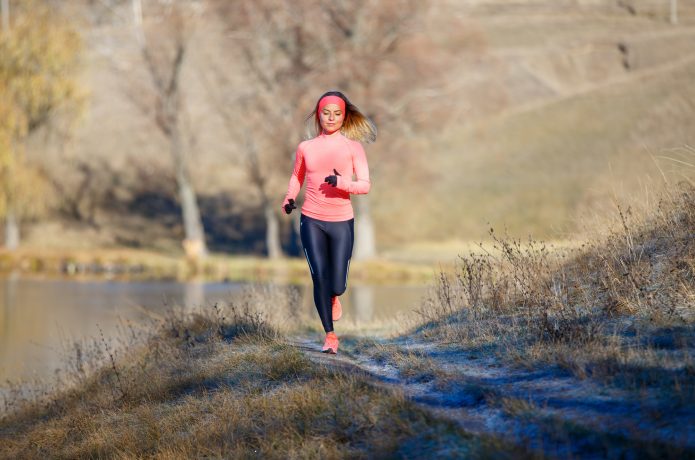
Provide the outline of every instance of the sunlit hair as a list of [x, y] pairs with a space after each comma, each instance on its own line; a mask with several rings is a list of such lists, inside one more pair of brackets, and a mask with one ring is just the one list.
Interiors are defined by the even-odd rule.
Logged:
[[377, 130], [376, 125], [355, 106], [348, 99], [342, 92], [336, 91], [330, 91], [323, 94], [317, 101], [313, 111], [307, 116], [306, 121], [312, 123], [309, 132], [310, 137], [314, 137], [322, 132], [318, 110], [318, 105], [322, 98], [330, 95], [337, 96], [345, 101], [345, 115], [343, 124], [340, 130], [342, 134], [348, 138], [365, 143], [370, 143], [375, 141], [377, 136]]

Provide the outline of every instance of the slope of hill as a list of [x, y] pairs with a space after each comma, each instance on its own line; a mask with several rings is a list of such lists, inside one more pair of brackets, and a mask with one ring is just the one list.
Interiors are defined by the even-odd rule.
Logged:
[[[486, 37], [487, 48], [483, 59], [461, 61], [458, 70], [462, 78], [471, 81], [460, 100], [464, 112], [439, 133], [433, 133], [431, 150], [437, 153], [430, 166], [439, 177], [425, 195], [422, 190], [401, 189], [389, 199], [421, 203], [420, 212], [429, 215], [423, 220], [410, 219], [401, 226], [381, 234], [383, 241], [410, 239], [476, 239], [484, 235], [489, 223], [498, 228], [507, 227], [511, 233], [560, 238], [581, 231], [580, 216], [609, 209], [615, 199], [627, 204], [632, 199], [647, 199], [645, 188], [658, 188], [664, 181], [695, 177], [690, 146], [695, 145], [695, 93], [691, 84], [695, 75], [695, 27], [675, 26], [641, 17], [601, 16], [578, 13], [561, 17], [550, 15], [521, 15], [518, 9], [515, 15], [471, 17]], [[395, 219], [399, 209], [392, 205], [382, 208], [384, 223]], [[489, 78], [481, 83], [478, 72]]]

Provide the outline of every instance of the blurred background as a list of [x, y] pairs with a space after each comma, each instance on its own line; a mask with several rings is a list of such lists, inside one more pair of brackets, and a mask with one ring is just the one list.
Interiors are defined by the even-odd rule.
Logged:
[[295, 147], [306, 135], [305, 119], [324, 90], [341, 89], [380, 128], [377, 142], [366, 147], [374, 186], [369, 196], [353, 197], [359, 221], [357, 256], [385, 255], [485, 238], [488, 227], [505, 228], [513, 235], [566, 240], [581, 230], [581, 217], [611, 208], [611, 202], [645, 197], [665, 181], [692, 172], [680, 162], [692, 163], [695, 140], [695, 3], [681, 0], [376, 1], [78, 0], [4, 0], [0, 90], [2, 117], [0, 212], [5, 248], [141, 248], [170, 253], [209, 252], [266, 256], [298, 255], [296, 216], [286, 217], [280, 209], [292, 167]]
[[[650, 203], [664, 184], [693, 179], [695, 157], [695, 2], [689, 0], [360, 0], [348, 1], [292, 0], [1, 0], [0, 59], [0, 268], [13, 274], [2, 281], [1, 349], [7, 364], [10, 347], [30, 339], [20, 328], [38, 324], [48, 307], [63, 325], [97, 320], [81, 311], [97, 299], [108, 299], [98, 320], [105, 324], [129, 305], [161, 304], [164, 291], [180, 298], [177, 302], [199, 305], [235, 288], [188, 283], [182, 286], [72, 287], [18, 279], [17, 268], [41, 271], [53, 254], [61, 254], [60, 270], [70, 274], [83, 265], [69, 261], [78, 253], [99, 265], [99, 255], [117, 253], [124, 265], [143, 254], [175, 261], [250, 257], [273, 261], [297, 260], [303, 283], [310, 281], [297, 237], [298, 212], [287, 217], [281, 210], [297, 144], [307, 136], [307, 119], [321, 94], [329, 90], [340, 90], [379, 126], [378, 140], [366, 147], [373, 186], [369, 195], [352, 197], [357, 217], [355, 259], [422, 264], [427, 270], [486, 237], [491, 227], [519, 238], [531, 237], [571, 244], [584, 238], [586, 223], [615, 212], [615, 203], [633, 206]], [[406, 299], [376, 291], [350, 292], [346, 295], [367, 300], [346, 306], [366, 321], [376, 312], [417, 304], [419, 290]], [[43, 330], [29, 340], [40, 342], [54, 325], [43, 322]], [[120, 293], [129, 289], [148, 295], [124, 299]], [[26, 362], [28, 358], [13, 351], [12, 362]], [[302, 302], [312, 311], [309, 292]], [[234, 278], [224, 270], [215, 279]], [[76, 317], [60, 313], [70, 307]], [[83, 333], [94, 334], [92, 323]]]

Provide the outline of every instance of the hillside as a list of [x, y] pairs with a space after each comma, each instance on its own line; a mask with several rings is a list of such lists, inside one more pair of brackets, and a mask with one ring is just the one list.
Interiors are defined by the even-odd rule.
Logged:
[[[418, 202], [428, 218], [408, 221], [383, 237], [384, 241], [406, 234], [425, 239], [462, 240], [480, 238], [491, 224], [497, 228], [507, 227], [512, 234], [565, 239], [582, 231], [581, 220], [588, 214], [611, 212], [615, 200], [625, 203], [645, 200], [667, 180], [692, 179], [695, 175], [691, 146], [695, 144], [695, 107], [691, 82], [695, 73], [695, 29], [690, 26], [674, 26], [647, 18], [585, 12], [558, 16], [541, 9], [525, 16], [520, 5], [513, 15], [483, 15], [469, 20], [485, 38], [486, 52], [473, 60], [461, 60], [458, 68], [463, 96], [455, 99], [463, 108], [457, 117], [432, 136], [430, 150], [435, 153], [430, 168], [439, 174], [426, 195], [419, 189], [400, 189], [383, 202], [399, 199]], [[384, 206], [384, 222], [398, 219], [399, 207]]]

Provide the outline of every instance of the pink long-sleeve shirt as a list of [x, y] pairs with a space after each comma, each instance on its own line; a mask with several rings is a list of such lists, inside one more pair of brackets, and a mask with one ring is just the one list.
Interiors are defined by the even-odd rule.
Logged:
[[[350, 199], [350, 194], [367, 194], [370, 188], [369, 170], [365, 151], [360, 142], [349, 139], [339, 132], [331, 134], [321, 134], [314, 138], [300, 143], [296, 151], [294, 170], [290, 178], [288, 189], [283, 206], [291, 199], [295, 199], [306, 180], [306, 190], [304, 203], [301, 209], [302, 214], [324, 221], [343, 221], [353, 218], [354, 214]], [[333, 168], [339, 173], [336, 188], [324, 181], [326, 177], [334, 174]], [[356, 180], [351, 179], [354, 172]]]

